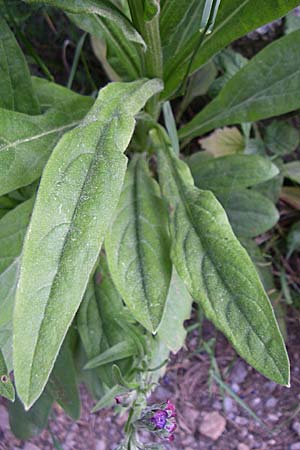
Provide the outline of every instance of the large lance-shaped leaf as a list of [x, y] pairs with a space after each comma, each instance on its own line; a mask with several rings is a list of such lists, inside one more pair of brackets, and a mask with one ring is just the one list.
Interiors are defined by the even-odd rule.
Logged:
[[118, 207], [115, 220], [107, 237], [105, 246], [107, 253], [109, 267], [114, 282], [128, 307], [136, 319], [150, 331], [155, 333], [161, 320], [168, 291], [171, 275], [171, 264], [169, 256], [169, 239], [167, 233], [167, 214], [165, 205], [161, 199], [158, 185], [151, 177], [144, 159], [140, 157], [133, 160], [126, 175], [124, 187]]
[[[212, 32], [206, 36], [203, 43], [196, 53], [191, 67], [190, 74], [196, 70], [222, 49], [235, 40], [249, 32], [284, 15], [299, 4], [298, 0], [260, 0], [221, 0], [217, 16]], [[166, 88], [163, 94], [165, 99], [175, 92], [185, 75], [195, 48], [200, 38], [199, 32], [193, 35], [179, 53], [174, 53], [173, 57], [169, 59], [165, 68], [165, 80]], [[178, 0], [179, 4], [183, 0]]]
[[278, 328], [272, 308], [255, 269], [248, 255], [234, 235], [223, 208], [210, 191], [200, 190], [194, 186], [192, 177], [186, 164], [176, 158], [165, 137], [161, 137], [161, 149], [158, 153], [159, 159], [159, 176], [162, 190], [169, 203], [170, 213], [170, 230], [172, 241], [172, 259], [179, 274], [186, 284], [193, 298], [200, 302], [208, 318], [226, 335], [240, 355], [254, 367], [266, 376], [281, 384], [289, 385], [289, 363], [283, 340]]
[[300, 59], [299, 49], [300, 43], [300, 29], [272, 43], [259, 53], [230, 80], [216, 98], [179, 131], [180, 139], [189, 139], [203, 134], [214, 128], [230, 124], [246, 122], [251, 122], [285, 113], [299, 108], [298, 94], [300, 81], [300, 73], [299, 69]]
[[112, 1], [108, 0], [24, 0], [28, 3], [45, 3], [62, 9], [67, 12], [79, 14], [85, 13], [88, 14], [95, 14], [110, 20], [117, 24], [124, 34], [127, 39], [131, 41], [136, 42], [145, 46], [144, 40], [127, 17]]
[[234, 154], [217, 158], [208, 159], [205, 161], [197, 161], [193, 163], [193, 159], [190, 159], [190, 167], [196, 186], [202, 189], [222, 192], [223, 189], [235, 189], [253, 186], [268, 180], [276, 176], [279, 172], [278, 168], [267, 158], [257, 155]]
[[40, 395], [44, 388], [63, 340], [83, 297], [91, 272], [95, 264], [106, 232], [120, 195], [126, 168], [127, 160], [124, 154], [134, 130], [135, 121], [134, 116], [151, 96], [162, 88], [158, 80], [141, 80], [133, 83], [112, 83], [101, 91], [95, 104], [80, 126], [64, 135], [56, 147], [44, 171], [28, 233], [24, 245], [22, 263], [14, 313], [14, 364], [16, 385], [19, 396], [28, 409]]
[[29, 70], [24, 56], [12, 32], [4, 20], [0, 15], [0, 107], [3, 108], [29, 114], [39, 114], [40, 110], [38, 101], [32, 86]]
[[[93, 99], [73, 93], [65, 88], [61, 88], [61, 97], [63, 90], [66, 94], [65, 102], [60, 101], [53, 108], [51, 107], [45, 114], [33, 116], [3, 109], [0, 108], [0, 195], [30, 184], [40, 176], [45, 165], [54, 147], [63, 133], [78, 125], [93, 103]], [[56, 89], [54, 83], [48, 83]]]

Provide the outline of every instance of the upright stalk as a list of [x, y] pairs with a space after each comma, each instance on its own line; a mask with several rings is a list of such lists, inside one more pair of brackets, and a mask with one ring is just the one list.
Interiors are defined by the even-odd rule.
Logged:
[[[130, 10], [133, 23], [142, 36], [146, 44], [147, 48], [144, 54], [144, 76], [151, 78], [163, 78], [163, 59], [159, 26], [159, 17], [160, 11], [159, 2], [156, 0], [128, 0]], [[146, 110], [156, 121], [160, 113], [159, 99], [159, 94], [150, 99], [146, 106]]]

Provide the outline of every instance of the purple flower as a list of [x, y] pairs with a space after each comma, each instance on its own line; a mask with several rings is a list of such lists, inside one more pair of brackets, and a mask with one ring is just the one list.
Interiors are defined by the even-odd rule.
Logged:
[[150, 431], [155, 433], [162, 438], [170, 441], [174, 441], [174, 433], [177, 427], [176, 422], [176, 409], [173, 403], [169, 400], [162, 404], [157, 405], [152, 405], [148, 407], [143, 411], [141, 419], [136, 422], [136, 427], [146, 428]]
[[157, 429], [161, 429], [165, 428], [167, 421], [168, 414], [167, 413], [165, 410], [159, 410], [157, 411], [156, 411], [151, 419], [150, 419]]

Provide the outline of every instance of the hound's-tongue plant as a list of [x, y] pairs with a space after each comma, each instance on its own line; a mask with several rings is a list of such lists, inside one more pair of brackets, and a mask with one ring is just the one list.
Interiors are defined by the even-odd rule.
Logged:
[[[226, 336], [241, 356], [264, 375], [280, 384], [289, 385], [289, 361], [273, 310], [255, 267], [245, 249], [257, 244], [248, 239], [270, 229], [278, 219], [276, 208], [264, 195], [266, 183], [278, 174], [279, 170], [262, 151], [254, 156], [242, 151], [251, 144], [251, 122], [299, 109], [300, 61], [300, 31], [295, 31], [269, 45], [241, 68], [237, 67], [219, 94], [189, 121], [176, 123], [169, 100], [184, 95], [180, 116], [196, 93], [205, 93], [218, 72], [212, 58], [231, 42], [254, 29], [281, 17], [298, 4], [298, 0], [249, 0], [245, 2], [238, 0], [25, 0], [31, 12], [35, 4], [47, 4], [65, 11], [70, 19], [92, 36], [93, 47], [113, 82], [102, 88], [97, 96], [85, 97], [49, 81], [31, 76], [24, 56], [8, 24], [0, 17], [0, 110], [0, 352], [5, 380], [0, 393], [13, 400], [15, 396], [13, 385], [7, 377], [13, 369], [17, 398], [10, 410], [12, 429], [20, 439], [26, 439], [46, 426], [52, 402], [57, 401], [75, 420], [80, 414], [78, 380], [84, 382], [96, 401], [94, 411], [118, 401], [117, 409], [127, 408], [129, 412], [125, 440], [119, 449], [162, 448], [163, 443], [140, 446], [137, 432], [142, 426], [162, 439], [173, 440], [176, 427], [175, 408], [171, 402], [145, 407], [146, 400], [164, 372], [170, 351], [177, 352], [183, 345], [186, 333], [183, 322], [190, 317], [193, 299], [206, 315]], [[189, 158], [178, 152], [191, 140], [219, 127], [241, 123], [243, 132], [239, 154], [229, 154], [217, 159], [204, 151]], [[5, 16], [17, 30], [10, 2], [6, 2]], [[191, 76], [197, 92], [185, 94]], [[163, 109], [165, 129], [158, 120]], [[213, 154], [218, 158], [220, 151], [218, 147]]]

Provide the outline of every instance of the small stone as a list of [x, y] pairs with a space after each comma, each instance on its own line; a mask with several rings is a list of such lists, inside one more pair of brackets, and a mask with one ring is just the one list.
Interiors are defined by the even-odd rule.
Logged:
[[4, 429], [9, 429], [9, 417], [7, 409], [2, 405], [0, 405], [0, 420], [1, 428]]
[[243, 443], [240, 443], [237, 448], [237, 450], [250, 450], [250, 447], [247, 445]]
[[251, 403], [253, 407], [255, 407], [259, 405], [261, 401], [262, 400], [258, 397], [257, 397], [253, 399]]
[[23, 446], [23, 450], [40, 450], [37, 446], [31, 443], [26, 443], [24, 447]]
[[300, 422], [296, 421], [294, 422], [293, 422], [292, 426], [292, 430], [296, 432], [295, 433], [299, 435], [300, 437]]
[[295, 443], [290, 446], [290, 450], [300, 450], [300, 442], [297, 442]]
[[233, 411], [234, 407], [234, 403], [231, 397], [227, 397], [227, 395], [224, 399], [223, 406], [224, 404], [224, 409], [227, 414]]
[[243, 361], [239, 360], [235, 365], [232, 371], [231, 375], [231, 379], [232, 383], [234, 383], [239, 384], [244, 382], [248, 374], [248, 372], [245, 364]]
[[267, 409], [271, 409], [273, 408], [277, 405], [278, 401], [279, 400], [274, 397], [270, 397], [266, 402], [265, 406], [266, 406]]
[[232, 383], [231, 387], [234, 392], [237, 393], [240, 391], [240, 386], [236, 383]]
[[239, 425], [244, 426], [248, 425], [248, 419], [244, 417], [240, 416], [238, 416], [235, 418], [235, 422]]
[[268, 419], [273, 422], [274, 422], [278, 421], [278, 416], [274, 414], [268, 414]]
[[98, 440], [97, 439], [96, 444], [95, 450], [105, 450], [107, 449], [107, 445], [106, 441], [102, 440]]
[[217, 411], [209, 413], [204, 413], [203, 421], [202, 422], [199, 428], [200, 433], [207, 437], [211, 438], [212, 440], [216, 440], [221, 436], [224, 431], [226, 427], [226, 421]]

